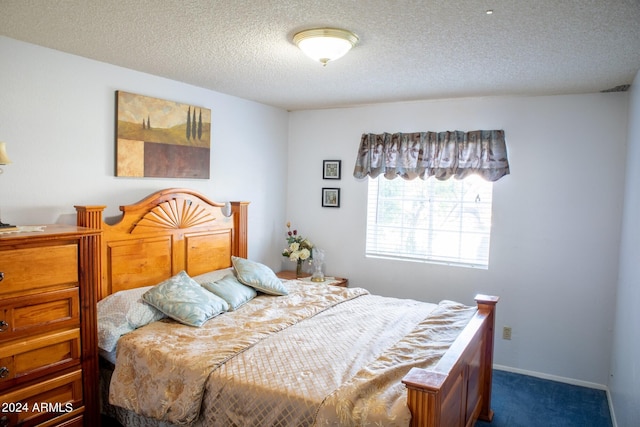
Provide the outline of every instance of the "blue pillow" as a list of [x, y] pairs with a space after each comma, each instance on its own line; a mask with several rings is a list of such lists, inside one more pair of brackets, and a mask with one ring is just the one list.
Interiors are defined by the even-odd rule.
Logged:
[[229, 306], [226, 301], [203, 288], [183, 271], [175, 276], [153, 287], [143, 295], [143, 300], [175, 320], [187, 325], [199, 327], [208, 320], [228, 310]]
[[246, 285], [250, 286], [259, 291], [272, 295], [287, 295], [288, 291], [281, 281], [270, 268], [262, 264], [242, 258], [232, 256], [232, 263], [236, 272], [237, 277], [240, 282]]
[[237, 310], [237, 309], [258, 295], [254, 288], [241, 284], [233, 274], [228, 274], [223, 278], [214, 282], [206, 282], [201, 284], [204, 288], [225, 300], [229, 305], [229, 311]]

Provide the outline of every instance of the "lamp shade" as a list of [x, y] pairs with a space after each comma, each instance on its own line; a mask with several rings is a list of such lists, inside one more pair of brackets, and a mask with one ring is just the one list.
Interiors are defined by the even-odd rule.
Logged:
[[293, 40], [296, 45], [308, 56], [314, 60], [318, 61], [325, 66], [327, 62], [335, 60], [343, 56], [352, 48], [356, 45], [359, 39], [355, 34], [347, 30], [331, 28], [319, 28], [302, 31], [294, 35]]
[[7, 154], [6, 149], [6, 143], [4, 142], [0, 142], [0, 165], [4, 165], [12, 163]]

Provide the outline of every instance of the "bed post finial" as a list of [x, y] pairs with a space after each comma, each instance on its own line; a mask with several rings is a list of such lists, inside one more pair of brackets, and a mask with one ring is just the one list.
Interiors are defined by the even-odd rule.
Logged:
[[77, 225], [79, 226], [92, 228], [97, 229], [103, 229], [103, 220], [102, 215], [104, 210], [107, 206], [82, 206], [76, 205], [75, 208], [77, 212]]

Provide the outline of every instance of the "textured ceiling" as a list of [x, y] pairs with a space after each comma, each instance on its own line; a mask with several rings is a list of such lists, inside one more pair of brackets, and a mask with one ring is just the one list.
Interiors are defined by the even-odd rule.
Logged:
[[[640, 0], [289, 0], [0, 0], [0, 34], [8, 37], [291, 110], [332, 107], [396, 101], [491, 95], [536, 95], [596, 92], [631, 83], [640, 66]], [[360, 42], [348, 55], [324, 67], [303, 55], [290, 41], [296, 31], [321, 26], [346, 28], [358, 34]]]

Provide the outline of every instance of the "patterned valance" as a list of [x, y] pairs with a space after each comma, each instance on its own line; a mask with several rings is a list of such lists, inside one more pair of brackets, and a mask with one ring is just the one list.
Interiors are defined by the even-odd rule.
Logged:
[[473, 173], [479, 175], [490, 181], [495, 181], [509, 173], [509, 167], [505, 139], [503, 130], [479, 130], [467, 132], [460, 131], [403, 133], [363, 134], [362, 136], [353, 176], [359, 178], [370, 177], [374, 178], [382, 174], [388, 179], [393, 179], [397, 176], [410, 180], [419, 177], [423, 179], [433, 176], [440, 180], [445, 180], [453, 176], [459, 180]]

